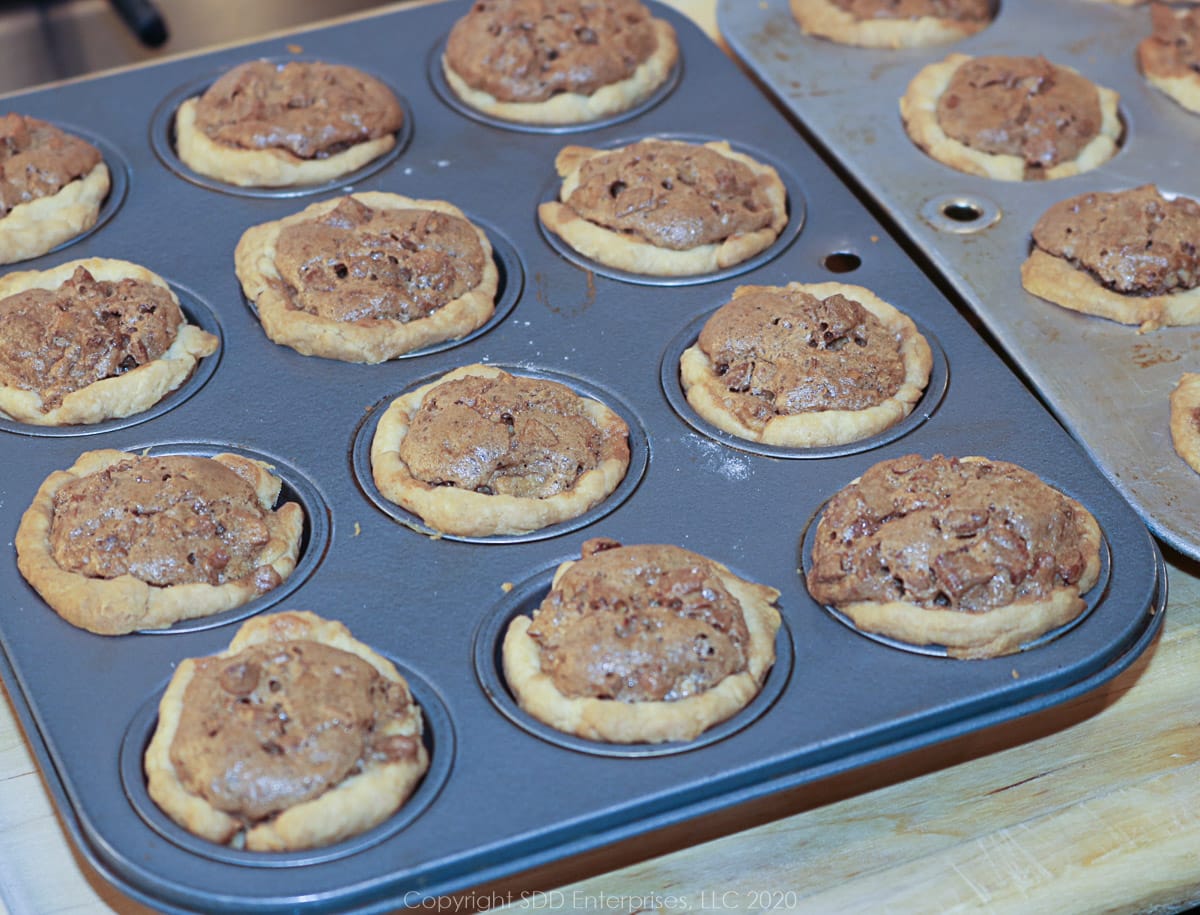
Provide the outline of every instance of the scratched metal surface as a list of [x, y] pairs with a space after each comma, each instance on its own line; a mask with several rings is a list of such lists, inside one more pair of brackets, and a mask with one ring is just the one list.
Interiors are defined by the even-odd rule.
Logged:
[[[77, 848], [108, 879], [157, 910], [205, 913], [383, 911], [528, 869], [1045, 708], [1093, 688], [1121, 671], [1150, 643], [1161, 621], [1165, 590], [1160, 555], [1138, 516], [957, 310], [726, 55], [682, 16], [663, 9], [681, 35], [682, 76], [656, 104], [620, 122], [565, 135], [507, 129], [466, 116], [443, 101], [433, 66], [438, 45], [466, 2], [410, 10], [6, 98], [5, 105], [105, 137], [127, 179], [120, 207], [88, 238], [22, 267], [45, 267], [76, 256], [117, 256], [137, 260], [175, 284], [192, 318], [222, 335], [222, 352], [161, 409], [88, 429], [44, 430], [0, 423], [0, 519], [9, 548], [0, 565], [0, 669], [52, 795]], [[353, 187], [454, 201], [489, 231], [504, 278], [500, 315], [482, 334], [390, 363], [367, 367], [302, 356], [266, 339], [233, 274], [231, 252], [244, 229], [344, 190], [344, 184], [297, 196], [218, 191], [172, 163], [161, 111], [186, 87], [251, 57], [296, 54], [356, 63], [388, 80], [406, 100], [413, 127], [402, 151], [353, 179]], [[185, 834], [150, 803], [139, 764], [163, 688], [180, 659], [221, 651], [244, 616], [270, 608], [311, 609], [334, 618], [401, 665], [426, 713], [433, 769], [402, 812], [362, 837], [310, 852], [263, 855], [224, 849]], [[880, 645], [842, 623], [808, 597], [800, 572], [806, 528], [829, 496], [877, 461], [913, 452], [984, 455], [1024, 465], [1088, 506], [1105, 530], [1108, 562], [1079, 625], [1017, 656], [966, 664]], [[779, 589], [784, 626], [763, 695], [744, 711], [692, 744], [619, 749], [560, 738], [522, 717], [496, 668], [499, 633], [513, 614], [528, 613], [548, 589], [551, 570], [592, 536], [683, 545]], [[285, 586], [238, 610], [164, 631], [105, 639], [58, 619], [19, 576], [10, 544], [19, 518], [45, 475], [98, 447], [197, 453], [239, 449], [271, 461], [309, 517], [301, 563]], [[491, 543], [424, 536], [377, 498], [363, 454], [381, 404], [461, 364], [483, 361], [555, 377], [602, 397], [631, 422], [635, 463], [629, 482], [579, 524]], [[682, 341], [743, 282], [775, 284], [840, 278], [885, 292], [938, 342], [938, 380], [900, 433], [846, 448], [777, 453], [741, 447], [689, 417], [674, 368]], [[559, 254], [533, 219], [562, 144], [618, 145], [648, 134], [714, 135], [782, 168], [798, 230], [743, 267], [680, 285], [647, 284], [609, 276]], [[826, 256], [850, 246], [871, 254], [850, 277], [826, 269]], [[719, 126], [710, 118], [714, 97], [730, 103]]]
[[[1050, 407], [1162, 540], [1189, 556], [1200, 558], [1200, 478], [1173, 452], [1168, 427], [1168, 397], [1182, 372], [1200, 370], [1200, 328], [1167, 328], [1143, 335], [1134, 328], [1068, 311], [1024, 292], [1018, 268], [1028, 252], [1030, 228], [1051, 203], [1087, 191], [1112, 191], [1154, 182], [1165, 192], [1200, 198], [1200, 173], [1194, 160], [1200, 144], [1200, 120], [1145, 84], [1135, 65], [1134, 46], [1150, 31], [1147, 7], [1123, 8], [1085, 0], [1002, 0], [996, 20], [983, 32], [950, 46], [894, 51], [849, 48], [803, 35], [791, 16], [787, 0], [719, 0], [719, 28], [733, 50], [934, 265], [975, 312]], [[1127, 134], [1122, 149], [1107, 165], [1082, 175], [1050, 182], [1010, 183], [964, 175], [927, 157], [907, 139], [897, 104], [911, 78], [924, 66], [954, 51], [966, 54], [1043, 54], [1118, 92]], [[942, 207], [955, 202], [974, 204], [985, 217], [969, 224], [944, 217]]]

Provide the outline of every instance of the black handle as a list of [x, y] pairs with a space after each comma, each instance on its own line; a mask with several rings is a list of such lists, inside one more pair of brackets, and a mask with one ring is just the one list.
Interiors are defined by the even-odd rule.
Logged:
[[151, 0], [110, 0], [111, 5], [143, 44], [149, 47], [158, 47], [166, 42], [168, 35], [165, 21]]

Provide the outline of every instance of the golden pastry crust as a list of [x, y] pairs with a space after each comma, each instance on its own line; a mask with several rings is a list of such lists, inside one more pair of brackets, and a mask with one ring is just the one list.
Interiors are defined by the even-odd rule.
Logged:
[[[574, 146], [564, 147], [556, 157], [555, 165], [562, 182], [558, 200], [539, 204], [538, 214], [542, 224], [580, 254], [604, 265], [627, 272], [652, 276], [690, 276], [713, 272], [741, 263], [769, 247], [782, 232], [788, 221], [786, 188], [775, 169], [731, 148], [727, 141], [714, 141], [702, 145], [725, 157], [743, 164], [753, 172], [770, 205], [771, 219], [769, 226], [752, 232], [733, 234], [718, 243], [704, 244], [688, 249], [676, 250], [660, 247], [635, 236], [612, 230], [583, 218], [564, 203], [579, 184], [581, 166], [590, 159], [620, 151]], [[677, 141], [656, 141], [684, 148], [693, 145]]]
[[1143, 73], [1148, 83], [1174, 100], [1180, 105], [1191, 112], [1200, 113], [1200, 75], [1194, 72], [1182, 76], [1158, 75], [1143, 66]]
[[418, 516], [440, 533], [470, 537], [529, 533], [581, 515], [613, 493], [629, 468], [628, 427], [622, 418], [601, 402], [580, 397], [587, 416], [604, 437], [598, 466], [582, 473], [571, 488], [545, 498], [532, 498], [499, 493], [487, 495], [453, 486], [435, 486], [415, 477], [400, 455], [401, 445], [424, 399], [439, 386], [463, 377], [502, 378], [509, 374], [491, 366], [476, 364], [456, 368], [440, 378], [392, 401], [380, 418], [370, 449], [373, 478], [383, 497]]
[[[768, 419], [761, 429], [752, 427], [741, 421], [732, 409], [728, 388], [721, 381], [709, 356], [696, 343], [686, 349], [680, 358], [680, 377], [689, 403], [702, 418], [724, 431], [747, 440], [788, 447], [815, 447], [849, 443], [880, 433], [905, 418], [922, 396], [932, 369], [932, 355], [929, 345], [909, 317], [864, 287], [836, 282], [813, 284], [792, 283], [783, 289], [804, 291], [820, 299], [839, 294], [859, 303], [879, 319], [898, 341], [905, 372], [902, 384], [895, 393], [877, 405], [857, 410], [830, 410], [793, 414], [777, 414]], [[745, 286], [734, 289], [733, 298], [774, 288]]]
[[[1022, 157], [1008, 154], [994, 154], [972, 148], [947, 135], [940, 125], [937, 113], [938, 101], [958, 68], [973, 58], [967, 55], [953, 52], [945, 60], [927, 65], [912, 79], [900, 101], [900, 110], [907, 133], [916, 145], [932, 158], [961, 172], [999, 180], [1026, 181], [1026, 165]], [[1119, 96], [1114, 90], [1096, 85], [1101, 111], [1101, 131], [1072, 159], [1046, 169], [1040, 177], [1047, 179], [1065, 178], [1093, 169], [1107, 161], [1116, 153], [1122, 130], [1118, 109]]]
[[111, 180], [107, 165], [102, 160], [86, 175], [67, 184], [54, 194], [17, 205], [0, 219], [0, 265], [37, 257], [90, 229], [97, 221], [101, 207], [110, 190]]
[[[1155, 33], [1145, 38], [1138, 44], [1136, 57], [1140, 71], [1148, 83], [1191, 112], [1200, 113], [1200, 74], [1191, 68], [1171, 66], [1172, 59], [1169, 53], [1173, 46], [1168, 37], [1171, 33], [1166, 28], [1174, 18], [1176, 29], [1181, 21], [1185, 23], [1197, 13], [1168, 7], [1164, 4], [1157, 4], [1150, 10]], [[1162, 40], [1157, 36], [1166, 32]]]
[[854, 602], [838, 607], [862, 630], [881, 634], [911, 645], [943, 645], [950, 656], [961, 659], [983, 659], [1015, 653], [1036, 637], [1068, 623], [1082, 613], [1086, 605], [1072, 590], [1059, 590], [1044, 600], [1005, 606], [978, 616], [959, 613], [951, 610], [931, 610], [904, 602]]
[[[839, 602], [833, 605], [863, 631], [882, 635], [913, 646], [943, 646], [950, 657], [965, 659], [990, 658], [1017, 652], [1034, 639], [1077, 618], [1088, 606], [1083, 597], [1097, 582], [1100, 574], [1102, 534], [1095, 518], [1076, 500], [1058, 493], [1070, 508], [1084, 565], [1075, 584], [1057, 586], [1041, 597], [1027, 597], [981, 611], [922, 606], [905, 600]], [[976, 456], [960, 458], [960, 463], [980, 463], [1006, 467], [1011, 465]]]
[[870, 48], [899, 48], [922, 47], [953, 42], [974, 34], [987, 27], [990, 22], [973, 22], [927, 15], [916, 19], [860, 19], [828, 0], [789, 0], [793, 16], [806, 34], [847, 45]]
[[1169, 425], [1173, 446], [1177, 454], [1194, 470], [1200, 473], [1200, 373], [1184, 372], [1169, 398], [1170, 416]]
[[1167, 294], [1149, 295], [1124, 294], [1107, 288], [1086, 271], [1077, 269], [1067, 261], [1035, 248], [1021, 265], [1022, 286], [1030, 293], [1072, 310], [1110, 319], [1121, 323], [1139, 326], [1139, 332], [1146, 332], [1165, 326], [1186, 325], [1200, 323], [1200, 287]]
[[449, 87], [464, 104], [489, 116], [518, 123], [543, 126], [581, 124], [617, 115], [634, 107], [650, 97], [669, 77], [679, 57], [676, 35], [673, 27], [664, 20], [652, 19], [658, 44], [655, 51], [628, 78], [603, 86], [589, 94], [563, 92], [539, 102], [514, 102], [501, 100], [486, 91], [472, 88], [450, 67], [444, 54], [442, 58], [442, 71]]
[[[741, 579], [720, 563], [700, 557], [716, 571], [719, 579], [740, 605], [749, 635], [746, 669], [727, 676], [710, 689], [672, 701], [627, 701], [563, 695], [541, 665], [541, 648], [528, 633], [532, 619], [520, 614], [510, 622], [503, 641], [502, 656], [505, 677], [521, 708], [536, 719], [562, 732], [595, 741], [625, 744], [691, 740], [743, 709], [759, 692], [775, 660], [775, 639], [782, 619], [774, 604], [780, 595], [776, 589]], [[569, 560], [557, 567], [551, 587], [556, 585], [577, 560]]]
[[[372, 765], [359, 774], [350, 776], [315, 799], [300, 803], [248, 829], [241, 822], [185, 788], [172, 762], [169, 752], [179, 724], [185, 692], [195, 673], [195, 659], [181, 660], [159, 704], [158, 724], [143, 758], [149, 795], [174, 821], [193, 834], [214, 842], [235, 845], [250, 851], [291, 851], [318, 847], [349, 838], [382, 823], [405, 803], [429, 767], [428, 753], [421, 739], [423, 724], [420, 708], [413, 702], [408, 718], [388, 722], [388, 733], [416, 738], [417, 756]], [[214, 657], [228, 658], [253, 645], [300, 640], [318, 642], [357, 656], [371, 665], [381, 676], [407, 688], [407, 683], [390, 661], [353, 637], [343, 624], [306, 611], [287, 611], [253, 618], [243, 624], [228, 648]]]
[[[246, 296], [254, 303], [267, 337], [300, 353], [359, 363], [379, 363], [435, 343], [460, 338], [486, 323], [494, 312], [499, 276], [490, 242], [483, 231], [471, 223], [484, 256], [482, 276], [476, 286], [422, 318], [406, 322], [388, 318], [366, 318], [355, 321], [338, 321], [295, 307], [276, 266], [276, 246], [282, 231], [287, 227], [314, 220], [335, 209], [345, 198], [335, 198], [315, 203], [290, 216], [249, 228], [241, 237], [235, 251], [235, 270]], [[440, 200], [420, 200], [385, 192], [359, 192], [347, 197], [375, 210], [426, 210], [467, 219], [455, 205]]]
[[304, 159], [285, 149], [241, 149], [215, 142], [195, 126], [197, 98], [190, 98], [181, 104], [175, 115], [175, 142], [177, 155], [186, 166], [199, 174], [234, 186], [275, 188], [322, 184], [348, 175], [389, 152], [396, 145], [396, 136], [391, 134], [357, 143], [342, 151], [323, 158]]
[[[96, 578], [63, 569], [53, 557], [50, 535], [56, 494], [67, 484], [136, 457], [120, 450], [104, 449], [84, 452], [69, 469], [52, 472], [40, 486], [31, 505], [23, 514], [14, 541], [20, 573], [55, 612], [71, 624], [98, 634], [115, 635], [141, 630], [165, 628], [179, 621], [213, 615], [242, 605], [262, 594], [252, 576], [223, 584], [190, 583], [159, 587], [127, 574], [111, 579]], [[271, 569], [284, 580], [296, 566], [304, 525], [303, 509], [290, 501], [275, 510], [271, 536], [257, 557], [259, 567]], [[254, 487], [258, 503], [265, 512], [272, 511], [283, 484], [263, 463], [233, 454], [216, 454], [212, 459], [231, 469]]]
[[[184, 323], [179, 327], [174, 341], [162, 356], [122, 374], [102, 379], [66, 395], [59, 407], [47, 408], [38, 392], [0, 383], [0, 415], [20, 422], [44, 426], [60, 426], [97, 423], [110, 419], [126, 417], [147, 410], [185, 382], [191, 375], [200, 359], [217, 352], [219, 338], [194, 325]], [[0, 299], [31, 289], [56, 289], [71, 278], [77, 268], [84, 267], [96, 280], [118, 282], [124, 279], [132, 279], [157, 286], [168, 291], [178, 305], [178, 298], [163, 278], [140, 266], [120, 259], [89, 258], [65, 263], [49, 270], [13, 272], [0, 278]]]

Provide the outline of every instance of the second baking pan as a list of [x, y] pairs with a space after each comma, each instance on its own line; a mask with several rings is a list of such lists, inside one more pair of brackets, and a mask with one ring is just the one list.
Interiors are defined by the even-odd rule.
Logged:
[[[1192, 152], [1200, 141], [1200, 119], [1149, 86], [1138, 72], [1134, 56], [1137, 43], [1150, 32], [1148, 9], [1080, 0], [1003, 0], [991, 25], [962, 42], [919, 49], [881, 50], [848, 47], [802, 34], [785, 0], [754, 3], [720, 0], [719, 25], [731, 48], [960, 294], [1046, 402], [1158, 536], [1180, 552], [1200, 559], [1200, 502], [1194, 498], [1200, 477], [1174, 453], [1168, 429], [1168, 397], [1183, 371], [1197, 371], [1200, 328], [1175, 326], [1139, 335], [1135, 327], [1072, 312], [1027, 293], [1021, 286], [1020, 265], [1029, 251], [1031, 229], [1050, 204], [1089, 191], [1117, 191], [1155, 182], [1164, 193], [1200, 197]], [[1077, 176], [1051, 181], [1007, 182], [966, 175], [925, 156], [907, 137], [899, 113], [899, 99], [918, 70], [951, 54], [1041, 55], [1119, 93], [1125, 136], [1119, 153], [1106, 164]]]

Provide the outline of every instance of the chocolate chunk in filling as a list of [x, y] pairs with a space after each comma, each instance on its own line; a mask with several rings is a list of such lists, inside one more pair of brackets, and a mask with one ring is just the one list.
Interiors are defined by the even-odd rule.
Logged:
[[77, 267], [70, 279], [56, 289], [31, 288], [0, 299], [0, 384], [38, 393], [47, 409], [59, 407], [66, 395], [106, 378], [116, 376], [160, 358], [172, 344], [185, 317], [168, 290], [156, 284], [133, 279], [96, 281], [86, 268]]
[[1045, 599], [1055, 590], [1076, 584], [1086, 568], [1078, 506], [1028, 471], [1009, 463], [911, 455], [877, 464], [830, 500], [819, 523], [807, 585], [816, 600], [836, 606], [859, 601], [885, 602], [902, 601], [923, 607], [979, 613], [1016, 602]]
[[1139, 60], [1144, 71], [1155, 76], [1164, 77], [1183, 77], [1200, 72], [1200, 9], [1175, 9], [1163, 3], [1153, 3], [1150, 10], [1152, 27], [1152, 34], [1142, 41], [1138, 46]]
[[194, 674], [184, 693], [178, 727], [170, 748], [170, 758], [184, 787], [220, 810], [252, 823], [319, 796], [374, 764], [416, 757], [419, 738], [390, 733], [386, 723], [411, 716], [411, 699], [405, 686], [382, 676], [371, 664], [350, 652], [306, 639], [251, 646], [230, 657], [209, 657], [196, 660]]
[[1089, 272], [1103, 285], [1122, 294], [1157, 295], [1195, 288], [1200, 282], [1200, 202], [1184, 197], [1166, 200], [1152, 184], [1114, 193], [1096, 192], [1082, 194], [1052, 205], [1032, 229], [1035, 245], [1051, 255], [1068, 260], [1074, 266]]
[[569, 697], [610, 699], [622, 701], [672, 701], [701, 693], [746, 668], [749, 636], [741, 605], [726, 588], [711, 561], [675, 546], [655, 545], [621, 546], [613, 541], [597, 539], [584, 543], [581, 559], [569, 568], [536, 610], [528, 633], [539, 644], [541, 669], [551, 677], [559, 692]]
[[425, 396], [400, 446], [400, 457], [415, 478], [434, 486], [452, 486], [481, 493], [541, 499], [571, 490], [583, 474], [598, 467], [606, 444], [606, 433], [586, 414], [584, 401], [566, 386], [542, 379], [505, 375], [495, 378], [469, 376], [442, 383]]
[[838, 293], [821, 300], [803, 290], [761, 290], [740, 295], [719, 309], [703, 327], [697, 343], [732, 396], [727, 403], [744, 425], [759, 429], [773, 416], [832, 410], [862, 410], [876, 405], [895, 394], [906, 377], [898, 337], [861, 304]]
[[631, 234], [659, 247], [680, 251], [720, 242], [734, 235], [756, 231], [772, 225], [772, 207], [755, 174], [748, 166], [702, 146], [648, 140], [588, 159], [581, 167], [578, 185], [564, 203], [582, 218], [612, 230]]
[[216, 143], [247, 150], [283, 149], [302, 159], [323, 158], [362, 142], [394, 134], [402, 124], [403, 112], [393, 92], [381, 82], [354, 68], [315, 62], [290, 62], [282, 65], [263, 60], [248, 62], [227, 72], [200, 96], [196, 109], [196, 127]]
[[915, 19], [927, 17], [972, 23], [985, 22], [991, 20], [990, 0], [831, 0], [834, 5], [860, 20], [883, 19]]
[[1042, 171], [1072, 160], [1101, 132], [1102, 114], [1096, 85], [1078, 74], [1056, 66], [1042, 57], [982, 56], [965, 62], [955, 72], [937, 102], [937, 120], [946, 135], [982, 153], [1019, 156], [1026, 163], [1026, 172], [1034, 177]]
[[13, 113], [0, 116], [0, 217], [4, 216], [15, 206], [55, 194], [69, 183], [88, 175], [101, 161], [101, 154], [94, 146], [41, 120]]
[[273, 534], [274, 515], [261, 507], [253, 487], [236, 473], [216, 460], [191, 456], [141, 457], [120, 462], [103, 470], [69, 482], [55, 494], [49, 537], [52, 555], [59, 568], [93, 578], [111, 579], [127, 574], [158, 587], [200, 582], [215, 585], [250, 579], [264, 593], [282, 582], [276, 570], [258, 563], [258, 556]]
[[485, 256], [475, 229], [464, 218], [423, 209], [373, 209], [348, 196], [336, 208], [315, 220], [284, 226], [276, 243], [275, 266], [287, 288], [292, 307], [335, 321], [349, 322], [370, 319], [386, 319], [406, 322], [427, 316], [477, 286], [483, 275]]
[[652, 56], [658, 44], [650, 13], [640, 0], [479, 0], [454, 26], [447, 41], [446, 58], [450, 68], [471, 87], [504, 102], [537, 103], [564, 92], [588, 95], [600, 88], [630, 78], [639, 65]]

